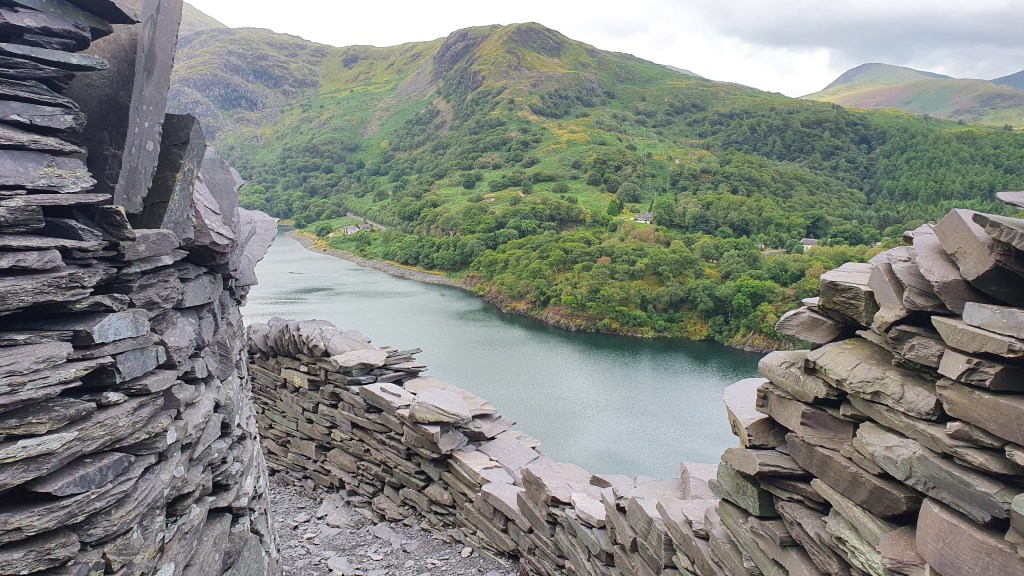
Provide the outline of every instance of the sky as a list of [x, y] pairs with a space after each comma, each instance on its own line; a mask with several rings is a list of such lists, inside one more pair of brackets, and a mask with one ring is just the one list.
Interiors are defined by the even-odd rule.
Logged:
[[335, 46], [362, 44], [385, 46], [444, 37], [454, 30], [476, 25], [537, 22], [602, 49], [629, 53], [645, 59], [690, 70], [713, 80], [735, 82], [796, 97], [821, 90], [844, 71], [861, 63], [882, 62], [936, 72], [956, 77], [990, 79], [1024, 70], [1024, 1], [1018, 0], [551, 0], [359, 0], [189, 0], [193, 5], [231, 27], [262, 27]]

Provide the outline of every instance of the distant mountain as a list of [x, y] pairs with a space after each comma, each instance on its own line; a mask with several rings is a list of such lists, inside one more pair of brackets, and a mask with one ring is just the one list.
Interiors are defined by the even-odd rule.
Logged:
[[185, 3], [183, 7], [182, 20], [179, 32], [179, 39], [194, 33], [207, 30], [228, 28], [227, 26], [196, 8], [189, 3]]
[[852, 108], [875, 110], [892, 109], [949, 120], [998, 126], [1009, 124], [1016, 127], [1024, 127], [1024, 92], [1012, 86], [1024, 83], [1024, 72], [993, 81], [954, 78], [940, 74], [884, 64], [873, 63], [859, 66], [847, 71], [820, 92], [805, 96], [804, 99], [831, 102]]
[[1009, 75], [991, 80], [992, 83], [1011, 87], [1024, 90], [1024, 69], [1022, 71]]
[[703, 78], [703, 77], [689, 70], [669, 65], [665, 65], [665, 67], [672, 71], [677, 72], [684, 75], [699, 78]]

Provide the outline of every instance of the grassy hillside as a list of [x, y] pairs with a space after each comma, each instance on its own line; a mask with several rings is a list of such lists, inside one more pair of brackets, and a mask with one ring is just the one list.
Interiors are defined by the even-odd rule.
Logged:
[[187, 2], [183, 6], [182, 20], [179, 30], [179, 39], [196, 32], [207, 30], [220, 29], [227, 28], [224, 24], [197, 9]]
[[1021, 90], [1024, 90], [1024, 70], [1016, 73], [991, 80], [992, 83], [1007, 86]]
[[882, 64], [866, 64], [847, 71], [823, 91], [803, 97], [812, 100], [836, 103], [846, 107], [873, 110], [893, 109], [937, 118], [1002, 127], [1007, 125], [1024, 128], [1024, 92], [1016, 87], [1012, 76], [990, 82], [982, 80], [956, 79], [938, 74]]
[[[895, 114], [861, 113], [686, 75], [661, 65], [579, 43], [538, 24], [468, 28], [434, 41], [380, 48], [364, 46], [333, 48], [262, 30], [211, 30], [186, 37], [178, 57], [173, 102], [213, 123], [213, 141], [251, 183], [243, 191], [243, 204], [286, 218], [326, 238], [348, 211], [388, 226], [388, 230], [327, 239], [333, 245], [365, 256], [446, 272], [509, 312], [528, 314], [571, 329], [712, 339], [754, 349], [788, 345], [772, 328], [778, 315], [815, 290], [820, 273], [845, 261], [863, 259], [910, 227], [940, 217], [954, 205], [1001, 211], [991, 199], [995, 191], [1024, 186], [1024, 134]], [[797, 245], [802, 237], [821, 238], [826, 246], [804, 254]], [[636, 224], [633, 216], [653, 210], [655, 225]]]

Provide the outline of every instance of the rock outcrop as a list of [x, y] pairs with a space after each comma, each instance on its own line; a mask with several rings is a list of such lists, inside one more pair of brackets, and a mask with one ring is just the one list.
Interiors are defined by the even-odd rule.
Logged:
[[424, 526], [490, 552], [518, 556], [530, 575], [787, 575], [1024, 575], [1024, 393], [1019, 372], [1024, 368], [1024, 310], [1011, 307], [1021, 286], [1007, 229], [1024, 228], [1024, 221], [955, 211], [933, 230], [926, 226], [907, 235], [911, 245], [887, 251], [866, 264], [848, 265], [822, 276], [822, 297], [808, 301], [800, 315], [783, 317], [778, 329], [817, 345], [811, 350], [771, 353], [759, 363], [763, 378], [744, 380], [726, 390], [725, 404], [740, 447], [727, 450], [718, 465], [682, 464], [680, 477], [668, 480], [596, 474], [545, 457], [536, 440], [518, 430], [489, 403], [467, 391], [425, 376], [412, 351], [376, 348], [358, 333], [342, 331], [324, 322], [276, 320], [250, 327], [250, 370], [269, 467], [278, 478], [335, 489], [382, 520], [421, 519]]
[[[275, 536], [268, 515], [266, 474], [250, 392], [240, 307], [255, 279], [253, 270], [272, 240], [277, 224], [268, 216], [232, 208], [238, 187], [217, 181], [196, 192], [200, 164], [213, 164], [193, 118], [165, 117], [166, 97], [182, 0], [13, 0], [0, 6], [3, 35], [0, 62], [0, 575], [80, 576], [101, 574], [179, 576], [279, 575]], [[205, 194], [222, 200], [217, 211], [207, 210]]]

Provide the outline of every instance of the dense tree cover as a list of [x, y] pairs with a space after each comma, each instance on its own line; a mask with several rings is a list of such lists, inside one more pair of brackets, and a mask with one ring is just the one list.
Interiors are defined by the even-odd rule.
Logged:
[[[557, 65], [525, 51], [507, 45], [490, 57], [506, 58], [500, 73], [479, 66], [489, 56], [470, 50], [462, 61], [446, 63], [447, 71], [424, 98], [408, 97], [411, 76], [400, 78], [387, 101], [376, 91], [388, 67], [420, 70], [415, 58], [353, 64], [352, 73], [374, 80], [372, 85], [342, 83], [281, 113], [276, 125], [229, 134], [220, 149], [252, 183], [243, 189], [242, 202], [324, 235], [325, 225], [352, 211], [390, 229], [329, 239], [332, 244], [368, 257], [444, 271], [466, 279], [482, 295], [510, 310], [535, 315], [563, 326], [651, 336], [669, 334], [731, 342], [780, 343], [772, 327], [779, 314], [816, 289], [817, 275], [848, 260], [862, 260], [877, 242], [896, 242], [903, 231], [941, 217], [953, 206], [998, 211], [994, 191], [1024, 188], [1024, 134], [891, 114], [850, 112], [834, 105], [794, 100], [735, 86], [679, 76], [653, 64], [563, 43]], [[654, 211], [654, 225], [638, 226], [629, 222], [630, 215]], [[803, 255], [799, 242], [804, 236], [822, 240], [822, 247]], [[537, 69], [516, 69], [513, 64], [537, 61]]]

